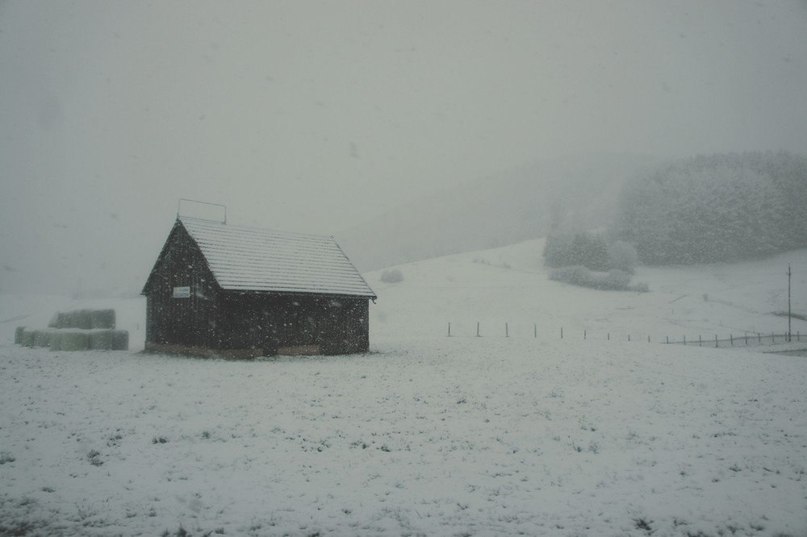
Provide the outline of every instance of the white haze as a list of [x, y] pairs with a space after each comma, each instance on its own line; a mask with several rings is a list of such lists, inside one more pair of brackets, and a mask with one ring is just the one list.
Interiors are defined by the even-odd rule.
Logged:
[[232, 222], [331, 235], [385, 214], [404, 202], [538, 160], [589, 153], [626, 153], [671, 156], [747, 150], [787, 150], [803, 154], [807, 147], [807, 3], [798, 0], [681, 2], [511, 1], [366, 2], [206, 2], [0, 1], [0, 289], [4, 291], [138, 292], [171, 226], [180, 196], [225, 203]]

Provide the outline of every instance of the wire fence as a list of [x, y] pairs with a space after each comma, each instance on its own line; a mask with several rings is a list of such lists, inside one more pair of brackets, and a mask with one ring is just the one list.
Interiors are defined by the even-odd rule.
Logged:
[[[777, 344], [802, 342], [800, 332], [790, 333], [773, 333], [746, 332], [740, 335], [729, 334], [721, 336], [717, 334], [706, 336], [701, 334], [691, 338], [685, 335], [675, 337], [667, 336], [662, 337], [640, 334], [608, 332], [596, 332], [585, 329], [570, 330], [563, 327], [559, 327], [552, 332], [552, 337], [572, 340], [576, 339], [657, 343], [719, 348], [749, 347], [768, 346]], [[449, 321], [446, 332], [446, 337], [512, 337], [521, 338], [530, 337], [535, 338], [548, 336], [545, 327], [539, 327], [537, 323], [532, 325], [532, 330], [528, 332], [522, 322], [515, 332], [510, 322], [484, 325], [479, 321], [473, 326], [463, 322], [460, 329]], [[807, 343], [807, 334], [803, 342]]]

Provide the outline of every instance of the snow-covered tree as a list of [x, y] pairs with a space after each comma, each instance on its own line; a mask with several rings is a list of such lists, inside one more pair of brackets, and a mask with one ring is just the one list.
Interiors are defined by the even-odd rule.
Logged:
[[730, 261], [761, 256], [807, 246], [807, 159], [787, 153], [745, 153], [702, 156], [676, 162], [629, 183], [622, 194], [614, 235], [635, 246], [642, 262], [649, 264], [667, 264]]

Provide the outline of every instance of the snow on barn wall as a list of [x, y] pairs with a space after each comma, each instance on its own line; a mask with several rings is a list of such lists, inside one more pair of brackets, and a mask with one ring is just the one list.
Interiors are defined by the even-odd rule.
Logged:
[[331, 237], [285, 233], [184, 217], [179, 217], [174, 225], [143, 290], [147, 298], [146, 349], [152, 351], [245, 357], [282, 353], [335, 354], [366, 352], [369, 347], [369, 300], [377, 297]]

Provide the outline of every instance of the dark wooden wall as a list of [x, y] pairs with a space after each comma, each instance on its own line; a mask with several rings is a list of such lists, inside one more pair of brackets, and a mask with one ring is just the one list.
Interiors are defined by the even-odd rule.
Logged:
[[[321, 354], [341, 354], [367, 352], [369, 348], [369, 299], [361, 297], [223, 291], [216, 283], [201, 252], [181, 224], [176, 223], [144, 290], [147, 300], [146, 343], [164, 346], [177, 346], [218, 350], [253, 350], [255, 355], [270, 355], [285, 347], [316, 347]], [[174, 287], [190, 287], [190, 298], [173, 298]]]
[[[172, 230], [158, 263], [151, 275], [146, 287], [147, 301], [146, 343], [209, 347], [214, 346], [216, 342], [216, 302], [220, 291], [199, 249], [181, 225], [176, 225]], [[186, 287], [190, 287], [190, 298], [173, 298], [174, 287]]]
[[365, 352], [369, 349], [369, 300], [365, 298], [335, 297], [316, 295], [261, 293], [237, 293], [227, 292], [222, 295], [217, 316], [220, 338], [220, 348], [259, 348], [266, 354], [275, 354], [279, 348], [288, 347], [317, 346], [323, 354], [337, 354]]

